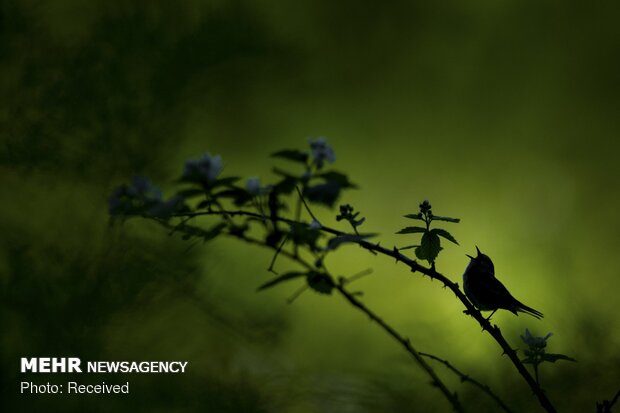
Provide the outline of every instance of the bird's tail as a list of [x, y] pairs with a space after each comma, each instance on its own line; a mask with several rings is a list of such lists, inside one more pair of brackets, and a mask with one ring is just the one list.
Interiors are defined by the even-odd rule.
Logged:
[[532, 308], [525, 305], [518, 301], [517, 302], [516, 311], [518, 312], [522, 312], [530, 315], [538, 319], [540, 319], [544, 317], [542, 313]]

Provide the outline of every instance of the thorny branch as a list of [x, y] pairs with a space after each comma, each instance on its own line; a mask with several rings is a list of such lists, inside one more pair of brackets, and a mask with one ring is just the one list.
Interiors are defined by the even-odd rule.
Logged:
[[[357, 244], [366, 249], [392, 258], [410, 268], [412, 272], [419, 272], [434, 280], [441, 282], [446, 288], [450, 289], [466, 308], [464, 312], [474, 318], [480, 325], [499, 345], [503, 349], [503, 354], [507, 355], [520, 375], [522, 376], [545, 410], [550, 413], [557, 411], [542, 389], [517, 356], [516, 350], [512, 349], [502, 334], [500, 328], [496, 325], [492, 325], [471, 303], [460, 289], [458, 283], [452, 281], [444, 275], [438, 272], [433, 268], [428, 268], [420, 264], [415, 260], [404, 255], [395, 247], [391, 249], [383, 247], [378, 243], [374, 243], [364, 240], [358, 240]], [[181, 213], [175, 216], [187, 218], [209, 215], [245, 216], [259, 219], [263, 219], [262, 215], [253, 212], [241, 210], [228, 210], [224, 211], [212, 211]], [[321, 231], [334, 235], [345, 235], [344, 232], [325, 226], [321, 226]], [[298, 222], [282, 217], [277, 217], [278, 221], [292, 224]]]

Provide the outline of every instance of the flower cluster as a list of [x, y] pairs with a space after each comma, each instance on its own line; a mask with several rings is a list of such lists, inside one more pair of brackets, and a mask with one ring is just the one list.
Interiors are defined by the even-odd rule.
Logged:
[[547, 343], [548, 339], [554, 334], [550, 333], [543, 337], [533, 336], [527, 328], [524, 335], [520, 335], [522, 339], [529, 347], [523, 351], [526, 357], [521, 361], [526, 364], [532, 364], [536, 372], [540, 364], [544, 362], [550, 362], [554, 363], [558, 360], [577, 361], [573, 358], [562, 354], [555, 354], [546, 352]]
[[223, 163], [220, 155], [213, 156], [208, 152], [198, 159], [185, 161], [183, 174], [180, 180], [187, 182], [193, 182], [200, 183], [207, 187], [215, 182], [223, 169]]
[[334, 163], [336, 159], [335, 154], [333, 149], [327, 142], [326, 137], [320, 137], [314, 140], [309, 140], [313, 162], [316, 165], [317, 169], [321, 169], [324, 166], [325, 162]]
[[155, 186], [146, 177], [137, 176], [132, 179], [131, 183], [122, 185], [113, 190], [108, 202], [109, 212], [111, 216], [116, 217], [120, 216], [145, 215], [162, 218], [168, 217], [174, 212], [183, 206], [183, 198], [179, 196], [175, 196], [163, 202], [161, 190]]
[[254, 197], [262, 195], [268, 194], [272, 187], [271, 185], [261, 186], [260, 178], [256, 177], [251, 177], [246, 180], [246, 185], [245, 189], [250, 195]]

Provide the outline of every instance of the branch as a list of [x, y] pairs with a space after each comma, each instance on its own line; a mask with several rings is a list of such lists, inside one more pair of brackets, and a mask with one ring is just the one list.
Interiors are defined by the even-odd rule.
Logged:
[[[347, 280], [342, 278], [339, 283], [333, 286], [348, 302], [371, 318], [374, 321], [391, 336], [399, 342], [427, 373], [432, 378], [431, 385], [438, 388], [444, 395], [452, 405], [455, 411], [463, 413], [464, 411], [459, 401], [456, 393], [452, 393], [434, 371], [415, 349], [411, 344], [410, 340], [402, 337], [399, 333], [357, 299], [353, 294], [346, 290], [344, 286]], [[307, 269], [313, 269], [313, 267], [297, 254], [292, 253], [283, 249], [281, 245], [277, 247], [268, 244], [260, 240], [248, 236], [243, 234], [227, 232], [223, 234], [245, 241], [247, 243], [267, 248], [273, 250], [278, 254], [286, 257]], [[155, 221], [169, 229], [175, 229], [175, 226], [161, 219], [154, 218]], [[200, 231], [200, 228], [185, 224], [185, 228], [190, 228], [194, 231]], [[238, 215], [233, 212], [228, 215]], [[225, 211], [220, 211], [217, 215]]]
[[612, 410], [611, 410], [615, 403], [619, 400], [620, 396], [620, 390], [618, 390], [618, 391], [614, 397], [611, 401], [605, 400], [600, 403], [596, 402], [597, 413], [612, 413]]
[[[441, 282], [446, 287], [450, 289], [466, 308], [465, 312], [474, 318], [479, 323], [483, 330], [488, 332], [495, 341], [499, 344], [503, 351], [509, 358], [519, 373], [525, 380], [543, 408], [550, 413], [556, 413], [555, 408], [536, 381], [519, 359], [515, 350], [511, 348], [503, 336], [499, 327], [490, 323], [469, 301], [458, 285], [434, 269], [425, 267], [419, 264], [414, 260], [400, 253], [396, 247], [391, 250], [361, 239], [357, 243], [364, 248], [393, 258], [398, 262], [401, 262], [410, 268], [412, 272], [419, 272]], [[221, 215], [254, 217], [260, 219], [261, 215], [249, 211], [237, 210], [229, 211], [208, 211], [177, 214], [178, 217], [194, 217], [206, 215]], [[344, 235], [344, 232], [327, 227], [322, 226], [321, 231], [335, 235]], [[290, 224], [296, 223], [296, 221], [282, 217], [276, 217], [278, 221]]]
[[439, 362], [443, 364], [460, 378], [461, 382], [469, 382], [474, 385], [480, 389], [492, 398], [499, 405], [508, 413], [512, 413], [508, 406], [495, 394], [492, 391], [488, 385], [483, 384], [472, 378], [469, 375], [465, 374], [456, 368], [448, 361], [440, 358], [429, 353], [419, 352], [420, 355], [434, 360]]
[[401, 336], [400, 334], [363, 304], [352, 294], [345, 289], [342, 281], [334, 287], [349, 303], [363, 312], [372, 320], [376, 322], [379, 326], [403, 346], [406, 351], [411, 355], [420, 366], [432, 379], [431, 385], [437, 387], [451, 403], [454, 409], [459, 412], [464, 411], [459, 401], [456, 393], [451, 393], [444, 383], [439, 378], [434, 371], [422, 357], [420, 353], [412, 346], [410, 340]]

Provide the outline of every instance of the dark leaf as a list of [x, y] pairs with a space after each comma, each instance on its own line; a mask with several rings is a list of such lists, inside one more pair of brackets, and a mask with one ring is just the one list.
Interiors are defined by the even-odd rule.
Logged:
[[309, 228], [308, 225], [300, 223], [291, 223], [290, 226], [291, 230], [289, 235], [292, 241], [297, 245], [308, 245], [314, 252], [317, 248], [316, 243], [321, 234], [320, 230], [316, 229]]
[[345, 174], [335, 171], [324, 172], [315, 176], [326, 181], [324, 182], [337, 184], [341, 188], [357, 188], [357, 185], [351, 182]]
[[279, 276], [274, 279], [263, 284], [258, 288], [258, 291], [260, 291], [274, 286], [284, 281], [290, 280], [296, 278], [303, 277], [301, 276], [305, 276], [308, 274], [305, 272], [289, 272]]
[[416, 213], [418, 214], [408, 214], [403, 216], [407, 218], [414, 219], [424, 221], [423, 215], [420, 213]]
[[211, 188], [215, 188], [221, 186], [230, 186], [240, 179], [239, 177], [229, 177], [225, 178], [217, 179], [211, 186]]
[[435, 228], [430, 231], [430, 232], [442, 237], [458, 245], [457, 241], [450, 233], [445, 230], [437, 228]]
[[229, 188], [221, 191], [213, 195], [217, 198], [221, 197], [225, 198], [229, 198], [233, 200], [234, 204], [237, 206], [242, 206], [249, 202], [253, 198], [251, 194], [244, 189], [240, 187], [232, 186]]
[[424, 233], [427, 231], [426, 229], [421, 227], [414, 226], [412, 227], [408, 227], [404, 228], [397, 232], [395, 233], [398, 234], [405, 234], [420, 233]]
[[329, 207], [333, 207], [339, 196], [341, 187], [337, 184], [333, 182], [327, 182], [327, 183], [315, 185], [310, 187], [306, 187], [304, 195], [310, 202], [317, 203], [325, 205]]
[[455, 223], [461, 222], [459, 218], [444, 217], [442, 216], [437, 216], [433, 215], [432, 219], [434, 220], [450, 222]]
[[525, 364], [531, 364], [536, 365], [540, 363], [541, 362], [534, 357], [532, 356], [528, 357], [527, 357], [520, 361]]
[[227, 224], [222, 222], [222, 223], [217, 224], [210, 229], [206, 231], [202, 234], [203, 241], [205, 242], [215, 238], [219, 235], [220, 235], [223, 229], [227, 227]]
[[330, 276], [324, 273], [319, 272], [315, 271], [310, 271], [307, 275], [307, 281], [309, 286], [315, 291], [324, 294], [331, 294], [334, 285], [333, 281]]
[[434, 262], [436, 258], [441, 250], [439, 236], [433, 233], [425, 232], [422, 236], [421, 242], [420, 246], [416, 248], [415, 253], [419, 259], [428, 261], [430, 263]]
[[275, 184], [272, 188], [272, 192], [274, 192], [277, 194], [288, 194], [292, 193], [296, 186], [299, 181], [299, 179], [293, 176], [287, 175], [279, 182]]
[[271, 154], [271, 156], [288, 160], [305, 164], [307, 164], [309, 154], [298, 150], [282, 150]]
[[186, 199], [198, 196], [203, 196], [205, 195], [205, 191], [201, 189], [185, 189], [177, 192], [177, 195], [182, 197]]
[[565, 355], [561, 354], [558, 354], [546, 353], [542, 355], [542, 359], [545, 361], [554, 363], [555, 361], [560, 360], [564, 360], [576, 362], [576, 360], [575, 359]]
[[244, 235], [247, 230], [249, 229], [249, 225], [246, 223], [241, 224], [243, 225], [231, 225], [229, 231], [231, 235], [238, 236], [240, 237]]

